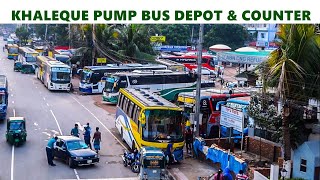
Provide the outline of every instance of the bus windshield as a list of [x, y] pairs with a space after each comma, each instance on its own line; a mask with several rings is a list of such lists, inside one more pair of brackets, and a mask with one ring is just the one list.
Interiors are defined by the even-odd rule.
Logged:
[[84, 70], [81, 72], [81, 76], [80, 79], [81, 77], [80, 81], [84, 83], [90, 83], [90, 80], [92, 73], [90, 70]]
[[108, 77], [106, 81], [105, 87], [105, 91], [111, 93], [115, 92], [114, 91], [114, 83], [118, 80], [114, 77]]
[[8, 52], [9, 51], [8, 53], [13, 54], [18, 54], [18, 48], [9, 48]]
[[36, 62], [36, 57], [32, 56], [27, 56], [29, 57], [24, 57], [26, 58], [26, 62]]
[[0, 104], [4, 104], [5, 102], [5, 95], [0, 93]]
[[62, 71], [52, 71], [51, 76], [51, 81], [57, 83], [70, 83], [70, 72]]
[[181, 122], [182, 124], [182, 118], [181, 111], [165, 110], [147, 110], [145, 111], [146, 119], [146, 125], [143, 130], [143, 139], [147, 141], [169, 140], [175, 141], [183, 141], [183, 136]]

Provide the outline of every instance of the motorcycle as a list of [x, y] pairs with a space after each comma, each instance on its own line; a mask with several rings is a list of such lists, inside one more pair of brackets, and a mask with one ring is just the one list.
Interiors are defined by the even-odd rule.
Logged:
[[130, 166], [131, 170], [135, 173], [139, 173], [140, 171], [140, 167], [141, 163], [139, 161], [139, 157], [140, 157], [138, 152], [136, 151], [138, 150], [134, 150], [134, 153], [130, 153], [125, 150], [124, 155], [122, 157], [124, 167]]

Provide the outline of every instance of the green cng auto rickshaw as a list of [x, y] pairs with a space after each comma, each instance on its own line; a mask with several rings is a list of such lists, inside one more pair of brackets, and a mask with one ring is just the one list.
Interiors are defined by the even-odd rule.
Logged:
[[34, 74], [35, 73], [35, 69], [34, 65], [27, 63], [23, 63], [21, 69], [21, 73], [26, 74]]
[[14, 71], [21, 71], [22, 65], [22, 63], [18, 61], [15, 61], [14, 66]]
[[140, 161], [141, 165], [139, 174], [140, 180], [168, 180], [168, 174], [166, 168], [166, 159], [164, 154], [162, 150], [157, 148], [151, 147], [142, 147], [140, 151]]
[[9, 117], [9, 119], [7, 119], [7, 124], [6, 139], [9, 143], [16, 146], [20, 145], [26, 141], [27, 134], [26, 129], [25, 117]]

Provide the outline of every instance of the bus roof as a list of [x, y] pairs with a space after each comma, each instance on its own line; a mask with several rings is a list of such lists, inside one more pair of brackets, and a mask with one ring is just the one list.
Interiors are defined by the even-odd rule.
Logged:
[[182, 64], [177, 62], [167, 59], [156, 59], [156, 61], [167, 66], [185, 66]]
[[135, 76], [152, 75], [165, 75], [163, 74], [170, 75], [176, 75], [189, 74], [186, 72], [174, 72], [170, 70], [135, 70], [131, 72], [119, 72], [112, 74], [115, 76]]
[[128, 88], [124, 89], [120, 89], [120, 92], [123, 91], [127, 92], [125, 93], [127, 94], [134, 99], [138, 100], [140, 103], [147, 107], [158, 107], [179, 108], [179, 107], [163, 98], [149, 91], [144, 89], [139, 89]]
[[7, 86], [7, 79], [5, 75], [0, 75], [0, 88], [6, 88]]
[[240, 97], [232, 98], [226, 101], [228, 102], [240, 104], [249, 105], [250, 104], [251, 96], [247, 96], [243, 97]]
[[20, 47], [16, 44], [8, 44], [8, 47], [13, 47], [18, 48]]
[[20, 50], [25, 53], [29, 53], [32, 54], [30, 53], [37, 54], [39, 53], [35, 50], [29, 47], [19, 47], [19, 51]]
[[164, 65], [156, 64], [143, 64], [134, 63], [130, 64], [108, 64], [105, 66], [85, 66], [84, 69], [96, 70], [111, 69], [123, 69], [125, 68], [130, 69], [134, 69], [138, 67], [147, 67], [151, 68], [153, 67], [157, 67], [168, 68]]

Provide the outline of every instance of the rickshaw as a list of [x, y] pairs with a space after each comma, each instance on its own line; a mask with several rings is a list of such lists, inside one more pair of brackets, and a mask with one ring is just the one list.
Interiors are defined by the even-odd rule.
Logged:
[[23, 65], [22, 63], [21, 72], [21, 73], [26, 74], [34, 74], [35, 73], [35, 69], [34, 65], [28, 63], [24, 63]]
[[9, 119], [7, 119], [7, 125], [6, 138], [7, 142], [8, 142], [13, 145], [18, 146], [25, 142], [26, 140], [27, 134], [26, 129], [25, 118], [23, 117], [9, 117]]
[[21, 71], [22, 65], [22, 63], [18, 61], [15, 61], [14, 66], [14, 71]]
[[165, 155], [162, 150], [157, 148], [151, 147], [142, 147], [140, 151], [140, 163], [141, 163], [139, 175], [139, 179], [142, 180], [168, 180], [169, 178], [168, 173], [166, 169], [166, 160]]

